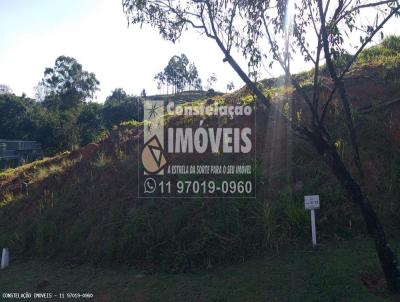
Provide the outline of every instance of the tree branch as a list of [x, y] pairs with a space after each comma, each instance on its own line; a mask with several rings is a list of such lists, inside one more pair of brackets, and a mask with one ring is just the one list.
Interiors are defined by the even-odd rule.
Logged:
[[211, 12], [212, 8], [208, 0], [206, 3], [211, 29], [217, 43], [217, 44], [225, 56], [224, 61], [228, 62], [231, 66], [238, 74], [239, 76], [254, 93], [259, 100], [269, 109], [271, 113], [275, 113], [280, 117], [284, 119], [297, 134], [299, 136], [308, 141], [313, 135], [311, 131], [305, 127], [299, 126], [297, 124], [290, 120], [281, 112], [273, 106], [270, 99], [266, 97], [253, 81], [249, 78], [234, 59], [230, 54], [219, 38], [213, 21], [213, 16]]
[[[360, 54], [372, 39], [383, 27], [389, 20], [390, 18], [400, 10], [400, 6], [399, 6], [390, 13], [374, 30], [364, 41], [352, 58], [347, 64], [346, 66], [340, 75], [339, 80], [343, 80], [344, 77], [356, 60]], [[335, 85], [327, 101], [324, 105], [321, 116], [321, 122], [322, 124], [326, 115], [327, 109], [332, 99], [337, 87]]]
[[321, 21], [321, 29], [322, 45], [323, 45], [326, 62], [327, 67], [331, 76], [339, 90], [342, 103], [348, 128], [350, 133], [350, 138], [353, 150], [353, 154], [355, 163], [360, 175], [362, 180], [364, 176], [360, 158], [359, 151], [356, 134], [353, 123], [351, 115], [350, 106], [347, 97], [344, 85], [341, 79], [339, 79], [336, 73], [335, 68], [332, 61], [329, 46], [328, 35], [325, 22], [326, 22], [322, 4], [322, 0], [317, 0]]

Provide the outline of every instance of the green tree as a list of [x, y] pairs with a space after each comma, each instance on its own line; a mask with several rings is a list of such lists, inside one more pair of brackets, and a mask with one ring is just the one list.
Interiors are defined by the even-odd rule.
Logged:
[[188, 68], [186, 78], [186, 80], [189, 90], [195, 89], [196, 90], [201, 90], [202, 88], [202, 82], [199, 76], [197, 68], [194, 64], [195, 63], [191, 63]]
[[85, 100], [93, 98], [95, 93], [98, 89], [100, 83], [97, 79], [94, 73], [83, 70], [82, 65], [78, 63], [76, 59], [66, 56], [61, 56], [56, 59], [54, 68], [46, 68], [45, 70], [43, 79], [38, 83], [37, 91], [41, 98], [45, 100], [44, 104], [51, 108], [59, 108], [63, 110], [72, 108], [82, 104]]
[[137, 97], [127, 95], [125, 91], [121, 88], [118, 88], [113, 91], [111, 95], [107, 97], [104, 106], [102, 110], [102, 116], [105, 126], [109, 128], [122, 122], [123, 121], [135, 120], [140, 121], [143, 119], [142, 114], [143, 107], [143, 103], [141, 99]]
[[0, 94], [13, 94], [13, 92], [11, 88], [10, 87], [10, 86], [4, 84], [0, 84]]
[[14, 95], [10, 94], [0, 94], [0, 137], [6, 139], [11, 139], [22, 138], [26, 135], [23, 135], [25, 130], [22, 126], [27, 118], [28, 112], [28, 103], [22, 99]]
[[111, 95], [106, 98], [106, 102], [109, 102], [113, 100], [118, 102], [123, 100], [127, 97], [127, 93], [125, 92], [123, 88], [117, 88], [112, 91]]
[[40, 142], [44, 150], [48, 155], [58, 151], [63, 150], [60, 146], [64, 143], [58, 134], [60, 130], [59, 116], [57, 112], [50, 111], [34, 100], [9, 94], [7, 95], [0, 95], [0, 137], [2, 138], [14, 140], [36, 140]]
[[95, 139], [96, 135], [104, 129], [104, 122], [102, 118], [102, 105], [97, 103], [89, 102], [91, 103], [85, 104], [77, 119], [77, 123], [79, 130], [80, 145], [85, 145], [91, 142]]
[[[184, 30], [195, 29], [214, 41], [224, 55], [224, 59], [242, 79], [258, 100], [268, 108], [271, 114], [285, 121], [297, 136], [310, 143], [326, 162], [354, 204], [359, 207], [370, 235], [374, 241], [376, 249], [389, 289], [396, 293], [400, 292], [400, 271], [397, 257], [388, 243], [382, 224], [362, 188], [363, 176], [362, 163], [359, 156], [356, 132], [352, 123], [351, 109], [344, 84], [344, 77], [360, 53], [391, 18], [399, 15], [400, 6], [397, 0], [375, 1], [341, 0], [337, 1], [321, 0], [288, 1], [236, 0], [227, 1], [211, 0], [182, 1], [146, 0], [123, 0], [123, 8], [133, 24], [148, 23], [156, 27], [164, 39], [176, 42]], [[270, 97], [264, 93], [238, 63], [231, 52], [235, 48], [246, 57], [251, 76], [256, 74], [261, 65], [278, 63], [282, 68], [288, 80], [294, 87], [306, 107], [311, 118], [307, 121], [298, 121], [285, 114], [271, 102]], [[335, 146], [335, 138], [327, 125], [325, 117], [336, 91], [342, 108], [343, 119], [348, 130], [354, 157], [353, 163], [357, 168], [359, 175], [352, 173], [349, 166], [344, 163]], [[293, 59], [290, 50], [297, 51], [305, 61], [313, 64], [313, 89], [311, 97], [290, 72], [290, 63]], [[333, 62], [339, 56], [344, 53], [345, 45], [350, 42], [348, 38], [356, 33], [360, 35], [359, 43], [352, 58], [342, 70], [338, 69]], [[322, 98], [320, 64], [325, 61], [332, 85], [330, 96]], [[373, 23], [363, 25], [362, 12], [376, 8], [376, 17]]]
[[189, 64], [189, 60], [185, 54], [181, 54], [181, 56], [176, 55], [171, 58], [166, 66], [163, 71], [157, 74], [154, 79], [158, 81], [158, 86], [167, 85], [167, 94], [168, 92], [168, 87], [172, 86], [174, 94], [181, 92], [185, 89], [189, 89], [194, 88], [198, 90], [201, 89], [201, 83], [196, 66], [192, 63]]

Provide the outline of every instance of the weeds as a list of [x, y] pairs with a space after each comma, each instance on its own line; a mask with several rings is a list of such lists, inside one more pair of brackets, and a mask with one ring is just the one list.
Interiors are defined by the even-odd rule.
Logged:
[[112, 160], [113, 159], [104, 152], [99, 152], [98, 157], [94, 165], [95, 166], [99, 168], [104, 167], [109, 164]]
[[2, 192], [0, 202], [0, 208], [1, 208], [12, 202], [14, 198], [13, 194], [9, 192]]
[[[42, 183], [26, 197], [21, 197], [10, 219], [18, 221], [8, 233], [9, 226], [1, 226], [0, 246], [10, 243], [17, 250], [28, 255], [52, 255], [61, 254], [67, 257], [73, 255], [74, 260], [99, 263], [118, 262], [150, 270], [181, 271], [212, 267], [222, 263], [240, 262], [268, 251], [280, 251], [283, 247], [297, 245], [309, 240], [309, 218], [303, 204], [304, 195], [320, 194], [321, 210], [317, 212], [317, 221], [320, 234], [330, 238], [352, 236], [364, 230], [358, 215], [354, 214], [342, 191], [322, 161], [304, 145], [296, 141], [293, 145], [293, 179], [289, 179], [288, 165], [282, 168], [283, 182], [278, 178], [276, 187], [268, 187], [267, 177], [271, 174], [265, 168], [265, 153], [258, 154], [255, 166], [257, 187], [261, 189], [257, 199], [240, 198], [232, 200], [198, 198], [189, 200], [137, 200], [137, 189], [136, 156], [130, 156], [124, 144], [132, 138], [132, 128], [146, 123], [131, 121], [120, 125], [108, 134], [111, 150], [98, 152], [98, 157], [76, 169], [71, 170], [66, 178], [51, 177], [64, 173], [74, 162], [66, 161], [46, 167], [38, 163], [31, 163], [33, 179]], [[360, 150], [371, 161], [379, 156], [379, 163], [390, 166], [387, 174], [378, 174], [381, 180], [379, 184], [392, 198], [399, 189], [400, 161], [387, 146], [383, 115], [372, 118], [353, 113], [356, 126], [360, 129], [360, 140], [369, 142], [368, 151]], [[332, 117], [336, 149], [348, 157], [346, 133], [334, 123], [343, 124]], [[379, 56], [389, 50], [370, 49], [360, 60], [380, 60]], [[271, 95], [292, 94], [292, 88], [283, 85], [266, 91]], [[4, 194], [4, 199], [0, 206], [2, 210], [8, 207], [14, 198], [11, 194]], [[8, 177], [17, 171], [26, 171], [27, 165], [13, 171], [9, 170], [0, 174], [0, 178]], [[242, 104], [250, 104], [254, 99], [249, 93], [241, 97]], [[384, 48], [398, 48], [397, 40], [391, 39]], [[394, 212], [396, 207], [392, 201], [381, 204]], [[293, 183], [301, 179], [302, 185], [295, 188]], [[284, 109], [289, 115], [290, 109], [288, 104]], [[168, 119], [168, 121], [177, 123], [183, 121]], [[299, 114], [298, 120], [308, 118]], [[224, 103], [223, 99], [219, 97], [216, 102]], [[395, 72], [392, 79], [399, 77]], [[304, 78], [304, 85], [310, 85]], [[181, 176], [182, 180], [189, 176]], [[310, 74], [304, 73], [303, 78]]]

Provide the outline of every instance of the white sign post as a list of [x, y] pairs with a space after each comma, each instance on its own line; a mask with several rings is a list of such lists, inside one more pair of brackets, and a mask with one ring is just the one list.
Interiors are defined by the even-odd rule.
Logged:
[[9, 265], [9, 249], [7, 248], [3, 248], [2, 252], [1, 263], [1, 269], [4, 269], [8, 267]]
[[319, 209], [320, 207], [319, 195], [310, 195], [308, 196], [304, 196], [304, 200], [305, 208], [306, 210], [310, 210], [311, 218], [312, 241], [313, 247], [315, 247], [317, 243], [316, 242], [316, 233], [315, 214], [315, 209]]

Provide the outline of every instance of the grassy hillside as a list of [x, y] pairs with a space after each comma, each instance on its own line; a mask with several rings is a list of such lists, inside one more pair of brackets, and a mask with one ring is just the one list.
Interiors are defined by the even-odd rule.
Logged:
[[[309, 241], [309, 217], [303, 206], [303, 195], [313, 193], [320, 194], [322, 202], [321, 209], [318, 213], [319, 241], [323, 243], [350, 239], [365, 233], [364, 224], [358, 212], [348, 201], [327, 167], [310, 146], [295, 138], [280, 119], [269, 114], [263, 106], [257, 106], [257, 175], [258, 195], [256, 200], [237, 199], [231, 202], [224, 200], [137, 200], [137, 143], [142, 137], [134, 122], [117, 126], [97, 144], [91, 144], [72, 154], [64, 154], [12, 170], [0, 174], [0, 246], [9, 246], [17, 257], [42, 257], [67, 259], [75, 263], [113, 263], [128, 264], [147, 271], [179, 272], [201, 268], [210, 269], [220, 264], [238, 262], [267, 253], [300, 246]], [[367, 50], [345, 81], [349, 96], [354, 108], [353, 117], [360, 138], [361, 153], [367, 176], [365, 188], [391, 234], [397, 234], [400, 221], [399, 213], [400, 181], [400, 90], [398, 85], [400, 72], [397, 49], [390, 60], [382, 60], [397, 43], [386, 43]], [[280, 79], [262, 81], [265, 91], [283, 111], [294, 112], [302, 118], [307, 119], [303, 105], [297, 101], [291, 87], [286, 87]], [[346, 131], [340, 118], [338, 104], [334, 102], [328, 114], [328, 121], [337, 140], [337, 147], [346, 163], [351, 163], [350, 149]], [[255, 102], [245, 87], [233, 94], [214, 96], [211, 101], [224, 103]], [[311, 85], [309, 72], [298, 75], [304, 87]], [[222, 125], [225, 121], [213, 120]], [[172, 119], [170, 123], [180, 122]]]

